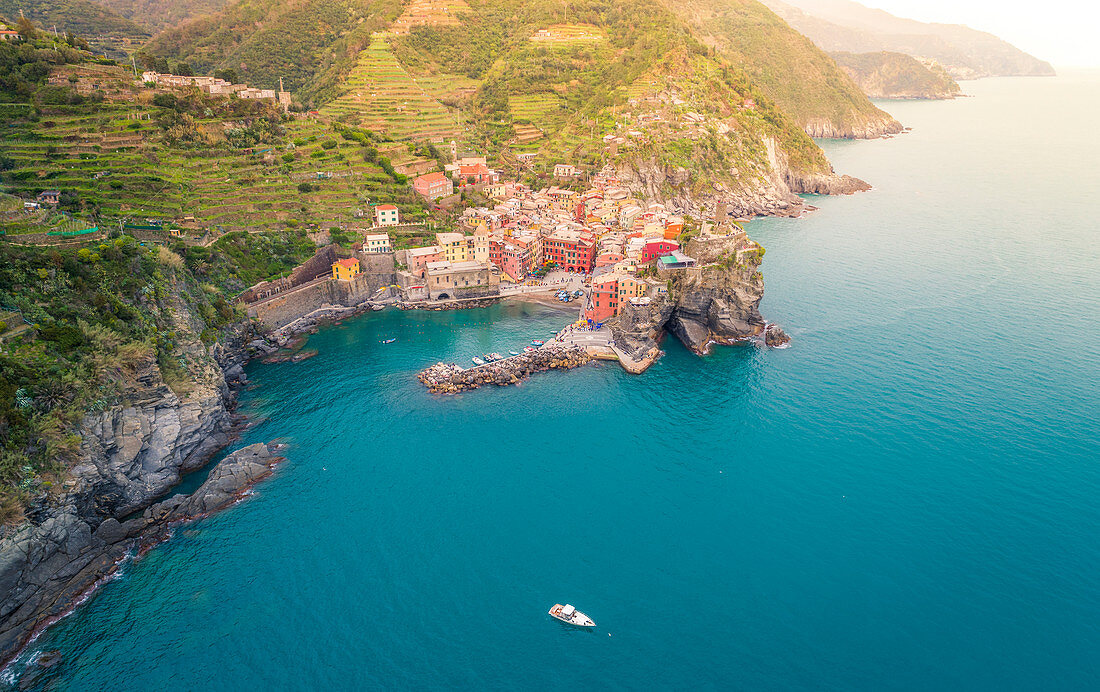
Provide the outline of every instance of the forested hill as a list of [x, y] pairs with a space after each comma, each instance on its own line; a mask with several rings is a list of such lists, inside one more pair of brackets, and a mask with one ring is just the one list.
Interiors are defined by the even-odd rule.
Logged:
[[831, 54], [834, 59], [860, 86], [867, 95], [873, 98], [931, 99], [944, 99], [956, 97], [961, 91], [959, 86], [941, 66], [934, 62], [925, 64], [910, 56], [900, 53], [881, 51], [882, 52], [859, 53], [840, 52]]
[[214, 13], [222, 9], [227, 4], [226, 0], [96, 0], [97, 4], [102, 6], [155, 32], [174, 27], [190, 19]]
[[670, 9], [689, 23], [706, 43], [715, 47], [727, 59], [744, 68], [759, 86], [789, 115], [815, 137], [872, 137], [901, 131], [901, 125], [888, 114], [873, 105], [854, 82], [841, 70], [829, 56], [792, 28], [765, 6], [755, 0], [664, 0]]
[[149, 36], [150, 32], [145, 28], [89, 0], [0, 0], [0, 15], [14, 21], [21, 13], [45, 30], [67, 32], [86, 37], [108, 36], [142, 38]]
[[[286, 89], [311, 95], [319, 93], [331, 97], [338, 77], [349, 72], [360, 49], [368, 45], [371, 32], [386, 29], [401, 12], [401, 0], [303, 0], [297, 3], [278, 0], [238, 0], [217, 13], [195, 19], [158, 35], [143, 49], [146, 54], [186, 62], [199, 72], [210, 73], [216, 68], [232, 69], [250, 85], [272, 88], [283, 78]], [[320, 82], [326, 82], [330, 88], [325, 90]]]

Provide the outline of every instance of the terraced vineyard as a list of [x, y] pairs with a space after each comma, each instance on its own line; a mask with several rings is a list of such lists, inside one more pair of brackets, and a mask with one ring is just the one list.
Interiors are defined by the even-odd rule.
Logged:
[[464, 0], [411, 0], [402, 13], [393, 23], [391, 31], [396, 34], [407, 34], [413, 28], [419, 26], [455, 26], [459, 24], [458, 13], [469, 12], [471, 8]]
[[[0, 147], [11, 170], [2, 172], [4, 190], [17, 197], [4, 196], [0, 211], [0, 229], [7, 235], [55, 230], [70, 231], [104, 223], [114, 226], [119, 220], [148, 225], [149, 219], [185, 229], [252, 230], [313, 224], [323, 227], [355, 222], [359, 211], [369, 219], [370, 203], [396, 203], [402, 208], [403, 218], [411, 220], [427, 215], [407, 183], [396, 180], [377, 162], [368, 161], [367, 148], [345, 139], [324, 119], [302, 118], [284, 122], [285, 133], [273, 144], [238, 149], [223, 140], [206, 146], [171, 146], [166, 140], [166, 132], [156, 121], [161, 108], [122, 98], [93, 105], [51, 106], [38, 121], [13, 121], [0, 135]], [[378, 144], [378, 156], [390, 159], [397, 173], [419, 174], [439, 164], [410, 152], [407, 142]], [[24, 211], [21, 203], [48, 189], [61, 190], [64, 215], [53, 210]], [[195, 121], [198, 129], [212, 134], [240, 124], [212, 117]]]
[[[439, 102], [402, 67], [395, 58], [385, 37], [376, 33], [367, 48], [360, 52], [358, 63], [349, 76], [343, 94], [334, 101], [321, 109], [323, 114], [370, 129], [384, 132], [395, 139], [441, 142], [457, 138], [462, 131], [457, 115]], [[443, 87], [442, 82], [428, 81], [428, 86], [438, 94]]]
[[551, 93], [539, 93], [528, 95], [511, 95], [508, 100], [509, 110], [512, 116], [516, 135], [515, 143], [521, 150], [531, 148], [525, 146], [536, 142], [548, 133], [554, 133], [566, 123], [570, 115], [560, 97]]

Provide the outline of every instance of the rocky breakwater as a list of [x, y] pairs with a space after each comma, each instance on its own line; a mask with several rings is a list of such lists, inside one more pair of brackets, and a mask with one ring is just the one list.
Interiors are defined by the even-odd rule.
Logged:
[[[652, 291], [648, 298], [632, 300], [620, 307], [620, 315], [610, 323], [616, 349], [624, 368], [632, 372], [642, 372], [660, 356], [659, 343], [665, 332], [671, 332], [688, 348], [701, 355], [708, 353], [712, 344], [730, 344], [764, 335], [767, 325], [758, 308], [764, 289], [763, 277], [758, 269], [765, 251], [740, 230], [725, 235], [707, 235], [691, 239], [685, 247], [685, 253], [696, 260], [696, 266], [664, 271], [658, 279], [664, 281], [664, 290]], [[778, 345], [789, 340], [776, 326], [771, 344]]]
[[258, 481], [270, 475], [276, 463], [282, 460], [270, 445], [255, 444], [231, 453], [214, 468], [205, 482], [192, 494], [175, 496], [148, 506], [140, 515], [99, 517], [86, 515], [75, 502], [56, 507], [39, 525], [27, 524], [0, 542], [0, 662], [7, 663], [42, 629], [69, 611], [82, 597], [111, 575], [126, 555], [145, 550], [168, 537], [174, 526], [214, 513], [231, 505]]
[[465, 370], [457, 365], [440, 362], [421, 371], [417, 377], [432, 393], [452, 394], [490, 384], [500, 386], [516, 384], [529, 377], [532, 373], [555, 369], [561, 370], [574, 368], [588, 363], [592, 358], [584, 349], [576, 346], [566, 347], [547, 346], [499, 361]]

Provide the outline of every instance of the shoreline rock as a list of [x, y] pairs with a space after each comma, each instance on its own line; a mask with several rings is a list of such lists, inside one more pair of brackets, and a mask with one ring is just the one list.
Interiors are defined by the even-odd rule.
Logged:
[[0, 665], [7, 666], [44, 630], [78, 606], [86, 597], [115, 573], [120, 562], [135, 550], [142, 554], [168, 538], [174, 526], [208, 516], [232, 505], [258, 482], [271, 475], [276, 464], [283, 460], [273, 445], [257, 443], [231, 453], [216, 466], [202, 485], [190, 495], [176, 495], [150, 505], [139, 515], [113, 515], [96, 522], [82, 516], [77, 504], [67, 504], [39, 525], [26, 524], [0, 543]]

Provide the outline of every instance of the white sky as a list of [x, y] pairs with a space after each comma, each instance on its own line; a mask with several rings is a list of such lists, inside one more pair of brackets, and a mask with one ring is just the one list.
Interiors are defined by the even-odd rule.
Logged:
[[1100, 66], [1100, 42], [1096, 35], [1100, 28], [1100, 2], [1094, 0], [1002, 0], [998, 2], [989, 0], [856, 0], [867, 6], [885, 10], [897, 16], [928, 22], [958, 23], [992, 33], [1025, 51], [1056, 66]]

